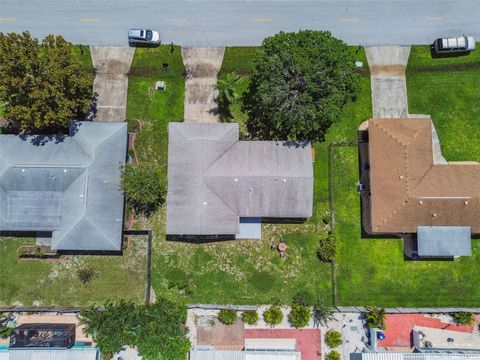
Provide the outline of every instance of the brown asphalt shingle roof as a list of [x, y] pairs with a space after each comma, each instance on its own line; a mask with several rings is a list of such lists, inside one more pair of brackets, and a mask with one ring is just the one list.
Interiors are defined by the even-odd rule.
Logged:
[[418, 226], [470, 226], [473, 233], [480, 233], [480, 164], [473, 162], [451, 162], [447, 164], [434, 164], [433, 159], [432, 134], [432, 119], [372, 119], [368, 123], [370, 168], [371, 212], [372, 232], [377, 233], [415, 233]]

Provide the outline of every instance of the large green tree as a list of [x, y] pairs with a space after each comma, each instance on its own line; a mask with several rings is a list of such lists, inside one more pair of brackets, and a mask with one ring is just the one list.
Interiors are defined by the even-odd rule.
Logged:
[[85, 327], [85, 332], [92, 336], [98, 347], [106, 357], [119, 351], [125, 345], [136, 346], [145, 360], [185, 360], [191, 344], [186, 336], [188, 330], [185, 326], [187, 314], [186, 306], [175, 303], [163, 298], [158, 298], [154, 304], [138, 305], [131, 302], [122, 301], [116, 304], [109, 302], [102, 308], [93, 307], [87, 310], [82, 311], [80, 315], [81, 322]]
[[128, 204], [133, 207], [136, 211], [147, 215], [156, 210], [158, 206], [162, 204], [165, 200], [166, 194], [166, 180], [164, 172], [160, 166], [148, 163], [127, 163], [122, 169], [121, 185], [127, 199]]
[[306, 30], [294, 33], [281, 33], [265, 39], [256, 59], [254, 72], [249, 89], [244, 99], [244, 109], [248, 115], [248, 129], [254, 138], [269, 140], [323, 140], [325, 133], [331, 124], [339, 119], [343, 106], [355, 96], [359, 77], [355, 74], [354, 56], [344, 42], [333, 37], [330, 32]]
[[5, 127], [8, 132], [30, 134], [40, 134], [63, 133], [67, 132], [71, 121], [82, 118], [90, 105], [92, 96], [93, 72], [83, 69], [80, 61], [73, 53], [73, 45], [59, 36], [49, 35], [45, 37], [41, 43], [27, 32], [21, 34], [13, 33], [6, 34], [0, 33], [0, 100], [4, 105], [4, 117], [6, 121]]

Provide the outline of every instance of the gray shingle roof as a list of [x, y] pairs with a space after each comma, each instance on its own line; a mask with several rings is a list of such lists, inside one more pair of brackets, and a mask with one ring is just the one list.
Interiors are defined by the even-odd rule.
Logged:
[[310, 144], [264, 141], [239, 141], [238, 124], [199, 124], [169, 123], [169, 134], [167, 217], [167, 234], [184, 235], [203, 235], [238, 234], [240, 217], [306, 218], [312, 215], [313, 192], [313, 170]]
[[109, 251], [121, 250], [124, 196], [120, 188], [120, 166], [125, 162], [127, 147], [127, 123], [103, 123], [79, 122], [72, 127], [70, 136], [54, 136], [49, 138], [33, 136], [0, 135], [0, 230], [15, 231], [52, 231], [52, 248], [59, 250]]

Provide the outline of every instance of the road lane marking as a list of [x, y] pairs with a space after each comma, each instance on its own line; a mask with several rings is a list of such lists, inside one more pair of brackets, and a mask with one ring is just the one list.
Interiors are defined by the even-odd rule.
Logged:
[[340, 18], [336, 21], [343, 22], [354, 22], [358, 21], [358, 18], [356, 17], [351, 17], [347, 18]]
[[273, 21], [271, 18], [253, 18], [252, 20], [253, 22], [264, 23], [269, 23]]
[[101, 20], [98, 18], [82, 18], [81, 17], [80, 22], [98, 22]]
[[167, 23], [186, 23], [187, 21], [187, 19], [183, 18], [171, 18], [166, 20]]
[[439, 21], [443, 20], [443, 17], [441, 16], [437, 16], [439, 17], [425, 17], [424, 20], [429, 21]]
[[0, 21], [3, 22], [11, 22], [15, 21], [15, 18], [0, 18]]

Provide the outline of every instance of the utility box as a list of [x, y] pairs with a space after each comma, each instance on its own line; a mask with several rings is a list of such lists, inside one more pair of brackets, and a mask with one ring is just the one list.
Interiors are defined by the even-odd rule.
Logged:
[[166, 90], [166, 82], [164, 81], [157, 81], [155, 85], [155, 89], [157, 90], [164, 91]]

